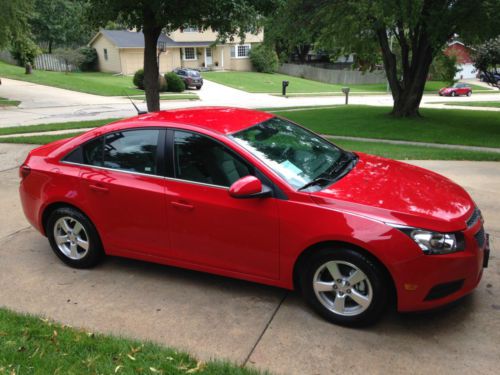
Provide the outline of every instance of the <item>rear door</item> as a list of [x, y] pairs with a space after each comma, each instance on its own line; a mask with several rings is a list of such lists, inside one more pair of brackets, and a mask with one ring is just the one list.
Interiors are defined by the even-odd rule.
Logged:
[[142, 128], [115, 132], [105, 135], [86, 144], [82, 147], [83, 166], [81, 168], [81, 178], [87, 206], [91, 207], [92, 217], [99, 231], [107, 251], [116, 254], [121, 254], [125, 251], [163, 257], [167, 255], [169, 244], [167, 218], [164, 206], [165, 195], [163, 164], [165, 129]]

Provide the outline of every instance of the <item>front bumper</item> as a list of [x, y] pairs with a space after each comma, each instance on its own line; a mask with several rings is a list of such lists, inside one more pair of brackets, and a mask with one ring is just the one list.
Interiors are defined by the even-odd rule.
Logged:
[[473, 291], [481, 280], [483, 268], [488, 266], [489, 252], [489, 236], [484, 231], [481, 221], [479, 221], [464, 232], [466, 244], [466, 250], [446, 255], [423, 255], [414, 259], [403, 262], [397, 265], [396, 287], [398, 295], [398, 311], [416, 311], [432, 309], [445, 305], [463, 297]]

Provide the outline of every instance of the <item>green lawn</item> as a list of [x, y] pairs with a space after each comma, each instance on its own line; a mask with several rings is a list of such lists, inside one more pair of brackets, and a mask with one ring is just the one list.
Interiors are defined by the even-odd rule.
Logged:
[[455, 103], [451, 102], [446, 102], [432, 103], [435, 104], [441, 104], [457, 106], [461, 106], [480, 107], [487, 107], [500, 108], [500, 101], [480, 101], [476, 102], [459, 102]]
[[8, 64], [0, 61], [0, 77], [3, 77], [25, 81], [77, 91], [93, 94], [108, 96], [139, 95], [143, 95], [144, 91], [134, 88], [132, 81], [132, 77], [115, 75], [109, 73], [93, 72], [78, 73], [78, 72], [68, 74], [61, 72], [55, 72], [39, 70], [34, 70], [32, 75], [25, 75], [24, 68]]
[[0, 374], [41, 374], [160, 374], [168, 375], [183, 374], [218, 375], [257, 375], [257, 371], [239, 367], [227, 362], [214, 361], [204, 362], [198, 361], [186, 353], [151, 343], [98, 334], [57, 324], [48, 320], [16, 313], [0, 308]]
[[491, 147], [500, 147], [500, 117], [497, 113], [484, 111], [469, 111], [465, 110], [421, 109], [422, 118], [407, 119], [403, 118], [393, 118], [387, 114], [391, 108], [385, 107], [359, 106], [350, 105], [345, 106], [292, 110], [273, 110], [273, 113], [284, 116], [317, 132], [324, 134], [385, 139], [414, 141], [436, 143], [480, 146]]
[[[160, 96], [160, 100], [198, 100], [199, 98], [197, 94], [187, 92], [189, 93], [173, 94], [169, 94], [161, 93]], [[146, 100], [145, 95], [135, 95], [130, 97], [134, 100]]]
[[22, 102], [15, 100], [11, 100], [4, 98], [0, 97], [0, 107], [11, 106], [17, 106]]
[[[204, 72], [203, 77], [209, 80], [238, 89], [254, 93], [281, 93], [283, 80], [288, 80], [290, 83], [287, 89], [287, 93], [295, 94], [300, 93], [324, 93], [340, 93], [342, 88], [346, 85], [335, 85], [276, 73], [272, 74], [253, 72]], [[376, 93], [383, 93], [387, 92], [387, 84], [382, 84], [348, 85], [353, 93], [359, 92]], [[436, 81], [434, 82], [428, 82], [426, 86], [426, 91], [432, 92], [436, 92], [441, 88], [447, 85], [442, 82]], [[474, 90], [492, 91], [492, 90], [479, 86], [472, 85]]]
[[120, 119], [114, 118], [109, 119], [105, 119], [84, 121], [71, 122], [53, 123], [33, 125], [23, 126], [19, 126], [0, 128], [0, 135], [20, 134], [25, 133], [43, 132], [70, 129], [91, 128], [101, 126]]

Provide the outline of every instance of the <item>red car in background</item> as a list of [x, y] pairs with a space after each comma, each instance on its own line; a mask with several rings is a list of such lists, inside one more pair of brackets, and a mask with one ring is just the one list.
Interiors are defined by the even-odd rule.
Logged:
[[439, 95], [442, 96], [453, 96], [453, 97], [462, 95], [471, 96], [472, 94], [472, 90], [470, 86], [464, 83], [456, 83], [451, 87], [443, 88], [439, 90]]
[[438, 174], [404, 163], [365, 154], [345, 151], [319, 136], [283, 118], [259, 111], [230, 108], [197, 108], [145, 114], [100, 127], [73, 138], [62, 140], [34, 149], [20, 168], [20, 194], [24, 212], [30, 223], [48, 239], [55, 254], [70, 267], [83, 268], [95, 266], [105, 255], [121, 256], [197, 270], [301, 291], [306, 301], [322, 316], [335, 323], [347, 325], [364, 325], [379, 319], [390, 301], [395, 299], [399, 312], [431, 309], [461, 298], [476, 287], [488, 262], [489, 246], [480, 211], [464, 189]]

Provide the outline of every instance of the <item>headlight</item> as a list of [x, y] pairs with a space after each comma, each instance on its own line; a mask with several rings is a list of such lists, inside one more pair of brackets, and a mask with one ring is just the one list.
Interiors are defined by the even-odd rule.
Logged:
[[430, 255], [447, 254], [465, 250], [465, 242], [463, 234], [459, 232], [453, 233], [443, 233], [414, 228], [391, 225], [392, 226], [406, 234], [415, 241], [425, 254]]

